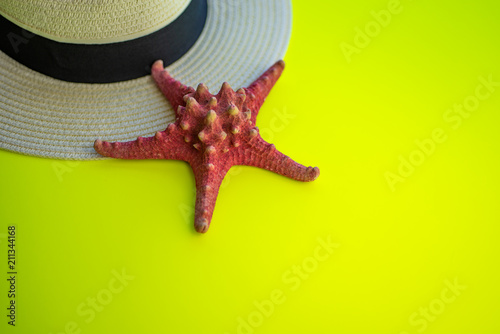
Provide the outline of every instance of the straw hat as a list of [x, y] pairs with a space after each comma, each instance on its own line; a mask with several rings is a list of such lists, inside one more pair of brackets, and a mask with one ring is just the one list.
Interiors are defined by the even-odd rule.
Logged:
[[167, 69], [176, 79], [192, 87], [203, 81], [215, 93], [226, 80], [234, 89], [248, 85], [271, 65], [284, 56], [291, 31], [291, 0], [57, 0], [1, 0], [0, 5], [0, 27], [4, 33], [0, 41], [0, 148], [28, 155], [65, 159], [96, 159], [103, 158], [94, 151], [93, 144], [96, 139], [111, 141], [129, 141], [141, 136], [150, 136], [166, 127], [174, 118], [173, 110], [149, 75], [149, 69], [155, 60], [162, 59]]

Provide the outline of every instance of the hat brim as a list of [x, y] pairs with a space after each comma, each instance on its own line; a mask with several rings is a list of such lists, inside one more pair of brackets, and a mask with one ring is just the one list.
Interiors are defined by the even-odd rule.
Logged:
[[[102, 159], [93, 149], [93, 144], [96, 139], [111, 141], [129, 141], [141, 136], [149, 136], [166, 128], [167, 124], [175, 120], [174, 112], [150, 76], [112, 84], [86, 84], [61, 81], [33, 71], [0, 52], [0, 148], [24, 154], [50, 158], [83, 160]], [[175, 78], [188, 85], [196, 87], [198, 83], [204, 82], [212, 92], [217, 92], [223, 82], [228, 82], [234, 89], [247, 86], [277, 60], [283, 58], [287, 48], [291, 30], [291, 0], [254, 0], [250, 1], [218, 0], [209, 0], [207, 19], [204, 29], [195, 45], [181, 58], [166, 68]]]

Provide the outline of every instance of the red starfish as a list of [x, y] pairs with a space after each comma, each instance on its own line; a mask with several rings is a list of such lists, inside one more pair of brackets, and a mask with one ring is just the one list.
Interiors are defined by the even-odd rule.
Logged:
[[199, 84], [196, 90], [186, 86], [172, 78], [163, 66], [163, 62], [160, 60], [155, 62], [152, 68], [152, 75], [161, 90], [176, 111], [176, 121], [168, 125], [165, 131], [158, 132], [152, 137], [146, 138], [138, 137], [136, 141], [110, 143], [105, 141], [95, 140], [94, 149], [103, 156], [125, 159], [165, 159], [182, 160], [188, 162], [192, 168], [195, 176], [197, 195], [195, 207], [195, 227], [198, 232], [205, 233], [209, 227], [221, 182], [232, 165], [254, 166], [269, 170], [299, 181], [313, 181], [319, 176], [319, 168], [306, 167], [297, 163], [287, 156], [276, 150], [274, 145], [268, 143], [262, 139], [255, 124], [258, 112], [268, 94], [280, 76], [284, 68], [284, 62], [280, 60], [247, 88], [242, 88], [234, 92], [228, 83], [223, 83], [222, 87], [217, 95], [212, 95], [204, 84]]

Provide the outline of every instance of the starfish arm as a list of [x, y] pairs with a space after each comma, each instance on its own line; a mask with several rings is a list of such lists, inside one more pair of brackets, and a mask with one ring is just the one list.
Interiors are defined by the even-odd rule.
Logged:
[[245, 88], [246, 94], [249, 99], [247, 103], [252, 110], [252, 121], [255, 123], [257, 115], [260, 109], [266, 98], [284, 70], [285, 64], [281, 59], [273, 65], [256, 80], [247, 88]]
[[164, 69], [163, 65], [163, 61], [157, 60], [153, 65], [151, 71], [154, 79], [160, 89], [172, 106], [177, 116], [178, 116], [178, 107], [185, 104], [183, 97], [187, 94], [195, 92], [193, 88], [185, 85], [171, 77], [169, 73]]
[[194, 225], [197, 232], [204, 233], [208, 231], [216, 202], [220, 186], [229, 168], [224, 164], [215, 165], [206, 160], [202, 163], [191, 163], [195, 175], [196, 187], [195, 218]]
[[96, 152], [104, 156], [109, 157], [123, 159], [161, 159], [184, 160], [181, 144], [172, 139], [164, 132], [157, 132], [156, 136], [147, 138], [139, 137], [136, 141], [122, 142], [115, 142], [111, 143], [106, 141], [96, 140], [94, 144], [94, 148]]
[[296, 162], [289, 157], [278, 151], [273, 144], [269, 144], [260, 137], [258, 137], [253, 141], [252, 145], [245, 150], [243, 155], [240, 159], [239, 164], [244, 165], [253, 166], [268, 170], [290, 178], [296, 180], [306, 182], [313, 181], [319, 176], [320, 172], [318, 167], [307, 167]]

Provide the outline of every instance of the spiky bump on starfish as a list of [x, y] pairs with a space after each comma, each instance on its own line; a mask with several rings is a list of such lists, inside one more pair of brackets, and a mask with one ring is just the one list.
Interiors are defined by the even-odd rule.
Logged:
[[217, 95], [212, 95], [204, 84], [199, 84], [196, 90], [173, 79], [163, 67], [163, 62], [160, 60], [155, 62], [152, 68], [152, 76], [176, 112], [176, 121], [168, 125], [165, 131], [158, 132], [152, 137], [144, 138], [139, 136], [136, 141], [110, 143], [105, 141], [95, 140], [94, 149], [103, 156], [125, 159], [169, 159], [186, 161], [192, 167], [195, 177], [197, 195], [195, 207], [195, 227], [197, 231], [203, 233], [207, 231], [210, 224], [220, 185], [231, 166], [238, 165], [248, 165], [266, 169], [299, 181], [311, 181], [319, 177], [319, 168], [307, 167], [297, 163], [287, 156], [276, 150], [275, 146], [263, 140], [255, 124], [259, 110], [270, 91], [280, 76], [284, 68], [284, 62], [280, 60], [248, 87], [233, 91], [228, 83], [223, 83], [222, 87]]

